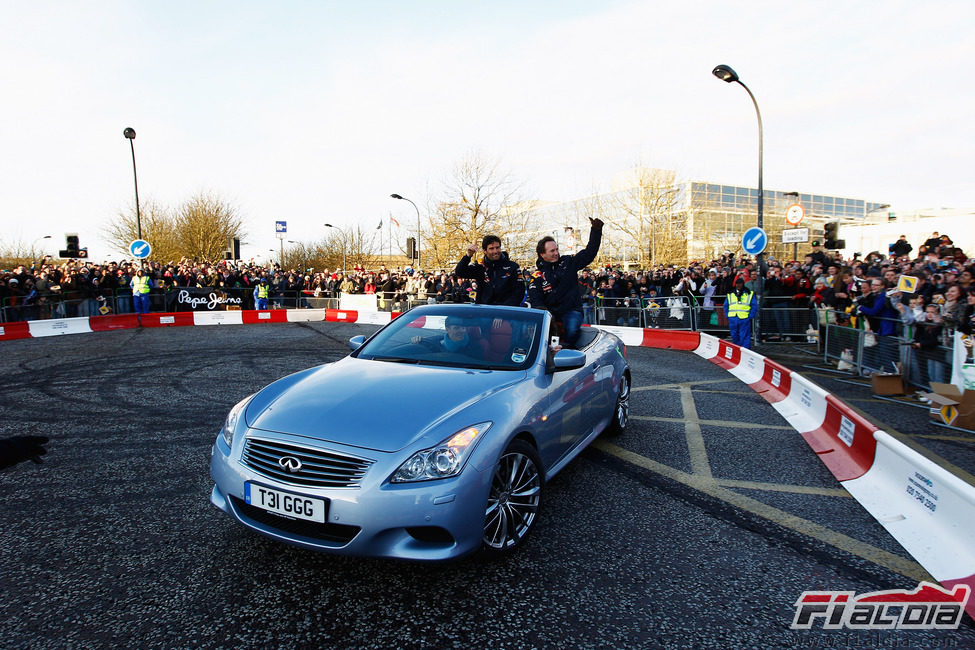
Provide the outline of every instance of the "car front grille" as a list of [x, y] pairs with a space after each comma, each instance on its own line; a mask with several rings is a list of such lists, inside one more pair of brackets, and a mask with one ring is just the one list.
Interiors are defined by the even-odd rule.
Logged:
[[[245, 466], [262, 475], [289, 484], [308, 487], [359, 487], [362, 479], [369, 467], [374, 461], [348, 456], [315, 448], [305, 447], [287, 443], [256, 438], [248, 438], [245, 444], [242, 461]], [[300, 469], [292, 472], [285, 469], [287, 462], [281, 463], [284, 458], [295, 459], [300, 462]]]
[[231, 500], [235, 508], [240, 514], [249, 519], [287, 534], [311, 538], [341, 544], [345, 544], [352, 540], [360, 531], [360, 527], [330, 523], [320, 523], [293, 519], [268, 512], [251, 505], [236, 497], [230, 496]]

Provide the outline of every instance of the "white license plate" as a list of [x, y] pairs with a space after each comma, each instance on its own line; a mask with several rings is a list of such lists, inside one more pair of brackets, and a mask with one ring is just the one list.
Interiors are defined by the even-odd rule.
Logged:
[[267, 511], [288, 517], [321, 523], [325, 523], [328, 502], [324, 499], [311, 497], [273, 489], [263, 485], [247, 482], [245, 486], [245, 501], [249, 504]]

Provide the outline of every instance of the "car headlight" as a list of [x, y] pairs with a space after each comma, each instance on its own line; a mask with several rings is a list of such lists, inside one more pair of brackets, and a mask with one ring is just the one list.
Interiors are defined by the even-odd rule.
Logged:
[[395, 471], [390, 480], [394, 483], [421, 481], [445, 478], [458, 475], [477, 442], [491, 426], [492, 422], [484, 422], [466, 427], [451, 436], [436, 446], [416, 452]]
[[236, 404], [230, 411], [221, 430], [221, 434], [228, 447], [232, 447], [233, 438], [239, 421], [243, 414], [245, 408], [251, 399], [252, 399], [256, 393], [245, 398]]

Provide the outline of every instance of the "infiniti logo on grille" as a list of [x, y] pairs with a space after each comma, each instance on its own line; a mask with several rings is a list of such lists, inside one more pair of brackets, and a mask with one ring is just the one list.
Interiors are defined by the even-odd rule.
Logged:
[[296, 473], [301, 469], [302, 465], [301, 461], [297, 458], [292, 456], [285, 456], [280, 458], [278, 462], [279, 466], [290, 473]]

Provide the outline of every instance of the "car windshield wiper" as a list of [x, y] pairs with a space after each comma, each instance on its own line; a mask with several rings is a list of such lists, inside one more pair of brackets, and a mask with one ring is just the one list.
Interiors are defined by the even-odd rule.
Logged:
[[421, 359], [403, 357], [383, 356], [373, 356], [371, 360], [385, 361], [397, 363], [402, 363], [417, 364], [421, 362]]

